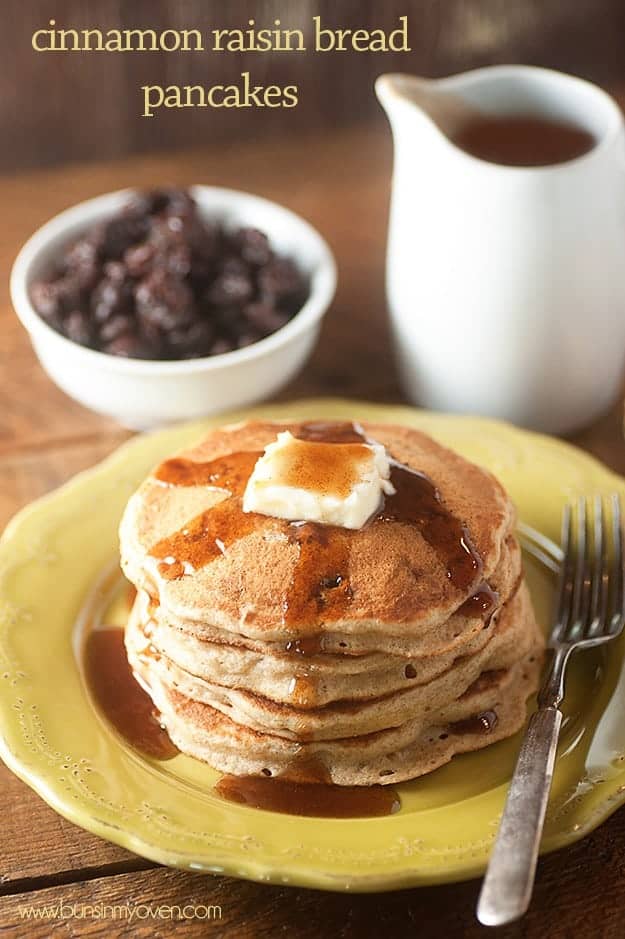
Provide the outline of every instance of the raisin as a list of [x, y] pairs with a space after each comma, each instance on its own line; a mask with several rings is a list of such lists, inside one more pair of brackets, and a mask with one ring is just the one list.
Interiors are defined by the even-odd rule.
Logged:
[[130, 283], [118, 281], [105, 277], [98, 285], [92, 294], [91, 301], [91, 311], [96, 323], [102, 323], [112, 316], [129, 310], [132, 304], [132, 288]]
[[135, 292], [137, 314], [140, 320], [156, 326], [165, 331], [186, 325], [191, 322], [194, 316], [194, 300], [192, 291], [188, 285], [181, 280], [167, 276], [164, 270], [153, 271], [147, 278], [139, 282]]
[[122, 334], [112, 341], [106, 344], [102, 347], [102, 351], [112, 355], [133, 358], [150, 358], [150, 349], [142, 341], [138, 335], [128, 332]]
[[235, 234], [233, 238], [233, 243], [240, 253], [241, 257], [247, 262], [252, 265], [260, 267], [269, 263], [273, 256], [267, 236], [259, 230], [254, 228], [241, 228]]
[[256, 342], [257, 342], [260, 337], [258, 333], [250, 332], [239, 334], [236, 341], [237, 343], [237, 348], [244, 348], [251, 345]]
[[83, 290], [91, 290], [96, 284], [100, 276], [99, 263], [99, 254], [100, 246], [98, 237], [85, 237], [76, 241], [66, 250], [64, 258], [65, 271], [73, 274]]
[[55, 281], [48, 282], [44, 281], [40, 281], [35, 283], [31, 289], [31, 299], [37, 313], [45, 320], [53, 324], [60, 324], [62, 311], [60, 300]]
[[289, 318], [288, 315], [277, 310], [269, 303], [265, 302], [257, 302], [244, 306], [244, 313], [248, 321], [257, 331], [260, 336], [266, 336], [276, 331], [286, 324]]
[[223, 354], [234, 350], [236, 346], [231, 340], [225, 337], [219, 337], [212, 345], [209, 352], [213, 355]]
[[112, 219], [105, 225], [103, 243], [103, 255], [109, 259], [119, 259], [132, 244], [142, 240], [147, 230], [147, 221], [143, 216], [133, 211], [127, 211]]
[[92, 342], [92, 329], [90, 320], [87, 314], [79, 310], [74, 310], [68, 314], [64, 321], [64, 332], [68, 339], [83, 346], [90, 346]]
[[125, 333], [133, 332], [134, 328], [134, 319], [130, 315], [118, 314], [110, 317], [103, 323], [99, 331], [99, 337], [102, 342], [110, 342]]
[[264, 299], [277, 301], [299, 297], [303, 294], [305, 286], [300, 272], [291, 260], [284, 258], [276, 258], [260, 271], [259, 278], [259, 288]]
[[142, 242], [127, 249], [124, 255], [124, 262], [131, 277], [136, 278], [141, 278], [145, 276], [150, 272], [156, 253], [154, 246], [147, 242]]
[[187, 328], [171, 330], [167, 335], [166, 339], [169, 349], [174, 353], [174, 357], [198, 357], [208, 355], [214, 340], [214, 329], [208, 320], [200, 319], [192, 323]]

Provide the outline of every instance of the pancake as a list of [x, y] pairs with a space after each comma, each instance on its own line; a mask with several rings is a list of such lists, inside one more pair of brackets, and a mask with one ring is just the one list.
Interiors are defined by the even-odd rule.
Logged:
[[[336, 632], [334, 623], [319, 636], [318, 651], [347, 656], [378, 652], [409, 658], [421, 658], [454, 652], [458, 655], [466, 642], [478, 642], [484, 627], [484, 618], [481, 611], [459, 609], [445, 622], [426, 628], [422, 626], [413, 633], [408, 633], [405, 624], [384, 623], [383, 631], [351, 632]], [[279, 654], [284, 652], [286, 644], [294, 638], [287, 632], [280, 641], [262, 641], [221, 629], [209, 623], [194, 622], [180, 618], [160, 604], [153, 602], [151, 616], [156, 622], [182, 630], [187, 635], [207, 642], [249, 649], [263, 655], [269, 652]], [[510, 534], [505, 541], [499, 566], [490, 579], [490, 585], [497, 596], [499, 604], [503, 604], [516, 590], [522, 578], [522, 559], [520, 549], [515, 537]]]
[[[459, 654], [470, 655], [479, 651], [489, 642], [498, 617], [497, 612], [488, 624], [482, 622], [479, 629], [458, 649], [424, 657], [407, 657], [382, 653], [368, 653], [360, 655], [344, 655], [325, 653], [308, 656], [303, 663], [297, 655], [272, 648], [261, 649], [258, 642], [253, 650], [242, 644], [201, 640], [188, 632], [152, 617], [149, 612], [146, 595], [139, 595], [131, 616], [131, 629], [139, 629], [144, 636], [133, 640], [139, 648], [143, 645], [164, 656], [182, 669], [200, 678], [234, 688], [242, 687], [261, 696], [271, 696], [275, 701], [294, 704], [300, 707], [318, 706], [347, 697], [357, 700], [397, 690], [416, 680], [420, 683], [428, 681], [450, 668]], [[306, 692], [303, 696], [300, 678], [305, 678]]]
[[[526, 587], [523, 583], [517, 592], [488, 625], [484, 623], [481, 632], [461, 649], [430, 657], [409, 659], [375, 653], [361, 656], [346, 656], [319, 654], [302, 659], [292, 653], [255, 652], [244, 648], [200, 641], [151, 619], [143, 620], [148, 606], [139, 596], [131, 616], [126, 639], [130, 655], [146, 654], [155, 659], [155, 668], [166, 669], [177, 686], [183, 683], [187, 694], [193, 697], [190, 686], [195, 678], [199, 697], [208, 694], [205, 683], [241, 690], [249, 694], [252, 702], [259, 697], [298, 708], [307, 709], [323, 706], [335, 701], [364, 701], [381, 697], [416, 685], [424, 686], [459, 665], [463, 665], [465, 672], [471, 660], [482, 662], [491, 657], [505, 655], [512, 661], [517, 650], [521, 655], [534, 632], [530, 622], [532, 615]], [[229, 697], [227, 707], [233, 707]]]
[[[191, 700], [156, 680], [150, 690], [171, 739], [179, 749], [225, 773], [237, 775], [268, 775], [296, 781], [329, 782], [344, 786], [400, 783], [432, 771], [447, 762], [456, 754], [479, 749], [513, 734], [521, 728], [526, 718], [526, 701], [538, 686], [541, 654], [540, 647], [507, 671], [491, 673], [448, 707], [446, 715], [436, 715], [427, 728], [409, 721], [399, 727], [372, 734], [330, 741], [300, 742], [255, 731], [233, 721], [226, 715], [208, 705]], [[495, 725], [486, 733], [478, 715], [487, 715], [491, 710], [497, 717]]]
[[[448, 576], [449, 559], [427, 541], [419, 527], [391, 520], [348, 533], [341, 571], [350, 593], [348, 603], [336, 603], [337, 593], [323, 587], [322, 569], [314, 583], [302, 585], [309, 575], [300, 562], [308, 555], [307, 546], [294, 538], [294, 526], [284, 520], [262, 516], [247, 519], [248, 525], [234, 532], [231, 519], [225, 518], [223, 531], [228, 534], [228, 545], [216, 537], [223, 550], [210, 550], [210, 561], [197, 567], [188, 564], [183, 576], [170, 578], [168, 565], [152, 553], [175, 538], [178, 551], [191, 548], [202, 538], [202, 514], [227, 500], [228, 492], [208, 487], [212, 468], [236, 454], [257, 454], [284, 429], [300, 433], [305, 425], [256, 422], [214, 429], [201, 443], [179, 455], [174, 465], [177, 484], [171, 486], [172, 461], [159, 466], [129, 501], [120, 529], [122, 566], [130, 581], [156, 598], [172, 617], [189, 622], [208, 623], [219, 629], [267, 642], [329, 632], [362, 634], [384, 632], [390, 624], [399, 636], [425, 631], [445, 622], [469, 599], [481, 580], [489, 580], [499, 567], [507, 537], [513, 532], [515, 510], [500, 484], [490, 474], [413, 429], [383, 424], [363, 424], [366, 435], [382, 443], [395, 460], [434, 481], [449, 516], [461, 520], [482, 563], [469, 583], [458, 584]], [[313, 545], [319, 566], [323, 561], [323, 546]], [[204, 485], [180, 485], [193, 480], [194, 471]], [[306, 591], [311, 602], [301, 603], [303, 585]], [[294, 607], [297, 615], [284, 615]]]
[[[426, 683], [408, 682], [404, 676], [404, 688], [378, 697], [373, 687], [369, 684], [369, 695], [364, 699], [357, 700], [352, 697], [347, 682], [341, 699], [323, 707], [302, 707], [300, 700], [296, 706], [277, 702], [270, 697], [263, 697], [241, 687], [233, 688], [200, 678], [181, 668], [163, 654], [145, 653], [146, 639], [141, 631], [131, 626], [127, 631], [126, 642], [129, 660], [136, 673], [151, 687], [155, 676], [190, 699], [208, 704], [244, 726], [296, 740], [325, 740], [372, 733], [382, 729], [400, 725], [410, 718], [425, 721], [429, 713], [436, 712], [448, 701], [460, 695], [476, 681], [483, 672], [508, 668], [539, 643], [540, 636], [535, 625], [527, 591], [523, 585], [515, 598], [504, 610], [489, 642], [476, 654], [456, 659], [446, 671]], [[363, 674], [358, 680], [366, 687], [369, 679]], [[304, 680], [307, 692], [311, 680], [308, 674]]]

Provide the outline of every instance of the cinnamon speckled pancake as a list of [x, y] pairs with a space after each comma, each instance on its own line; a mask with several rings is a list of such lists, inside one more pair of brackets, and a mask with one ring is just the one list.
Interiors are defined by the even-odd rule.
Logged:
[[[513, 529], [515, 514], [512, 504], [494, 477], [416, 430], [393, 425], [364, 424], [366, 436], [381, 442], [394, 459], [433, 480], [450, 515], [463, 521], [484, 568], [468, 586], [460, 586], [448, 576], [446, 560], [425, 539], [418, 527], [397, 521], [368, 525], [350, 534], [345, 574], [352, 595], [341, 616], [329, 623], [324, 616], [325, 588], [319, 583], [316, 622], [307, 621], [305, 616], [294, 623], [285, 621], [285, 592], [298, 580], [302, 546], [292, 540], [289, 522], [264, 516], [262, 525], [242, 535], [201, 567], [172, 580], [162, 575], [162, 564], [149, 552], [174, 534], [189, 530], [189, 524], [226, 498], [228, 494], [204, 485], [167, 485], [152, 474], [129, 501], [120, 529], [123, 570], [133, 583], [156, 597], [172, 616], [267, 641], [320, 632], [380, 632], [387, 623], [408, 633], [444, 623], [470, 596], [479, 579], [489, 579], [498, 568], [506, 539]], [[285, 428], [297, 434], [302, 424], [256, 422], [213, 429], [201, 443], [178, 456], [193, 463], [213, 462], [229, 454], [261, 452]]]
[[[126, 640], [131, 660], [137, 655], [151, 655], [162, 674], [167, 672], [172, 683], [190, 697], [196, 697], [217, 707], [225, 695], [226, 707], [233, 708], [233, 702], [226, 689], [240, 690], [256, 712], [259, 697], [304, 710], [318, 708], [337, 701], [366, 701], [417, 686], [422, 688], [461, 664], [470, 675], [487, 660], [497, 661], [492, 667], [508, 664], [524, 651], [535, 632], [531, 625], [532, 612], [526, 586], [522, 584], [520, 588], [495, 617], [459, 650], [413, 659], [377, 653], [355, 656], [321, 654], [307, 657], [305, 663], [295, 654], [286, 652], [256, 651], [242, 647], [203, 641], [151, 618], [148, 605], [143, 597], [138, 597], [129, 622]], [[457, 672], [455, 681], [460, 682], [462, 676]]]
[[297, 740], [325, 740], [367, 734], [404, 723], [407, 719], [426, 721], [428, 715], [444, 707], [445, 703], [460, 695], [476, 681], [483, 672], [509, 668], [541, 641], [525, 586], [504, 610], [489, 642], [477, 653], [456, 659], [446, 671], [427, 682], [404, 680], [403, 688], [379, 696], [370, 675], [362, 674], [357, 678], [362, 688], [369, 693], [363, 699], [350, 695], [350, 681], [345, 681], [342, 698], [318, 708], [308, 695], [311, 678], [307, 672], [304, 693], [300, 695], [296, 686], [294, 690], [295, 702], [287, 704], [275, 701], [270, 687], [268, 697], [251, 692], [244, 687], [232, 688], [214, 681], [209, 681], [181, 668], [164, 655], [146, 651], [147, 640], [140, 630], [130, 627], [126, 634], [127, 653], [134, 670], [150, 688], [156, 678], [192, 700], [202, 702], [225, 713], [236, 722], [253, 729]]
[[[339, 785], [391, 784], [414, 778], [435, 769], [447, 762], [456, 754], [479, 749], [516, 732], [523, 725], [526, 714], [526, 701], [538, 686], [542, 645], [537, 647], [509, 670], [485, 674], [475, 687], [432, 716], [432, 723], [424, 728], [421, 722], [408, 721], [401, 726], [371, 734], [330, 741], [298, 742], [245, 727], [209, 705], [190, 700], [157, 680], [150, 691], [173, 741], [182, 751], [208, 763], [220, 771], [237, 775], [270, 775], [300, 781], [330, 781]], [[496, 724], [486, 733], [478, 716], [488, 721], [489, 711], [496, 715]]]
[[[349, 623], [351, 632], [338, 632], [340, 623], [329, 623], [320, 640], [320, 651], [344, 657], [359, 656], [376, 652], [410, 659], [432, 658], [437, 655], [460, 654], [466, 644], [479, 645], [484, 629], [484, 618], [479, 611], [456, 611], [446, 622], [425, 626], [421, 624], [412, 632], [408, 632], [404, 623], [385, 622], [379, 631], [371, 629], [359, 634], [354, 623]], [[188, 621], [177, 616], [166, 607], [153, 602], [150, 617], [163, 631], [172, 628], [193, 639], [234, 648], [245, 648], [262, 655], [269, 652], [277, 655], [284, 652], [287, 641], [291, 638], [288, 634], [278, 641], [264, 641], [218, 628], [209, 622]], [[505, 540], [499, 565], [490, 579], [490, 584], [499, 597], [499, 602], [502, 606], [516, 591], [522, 579], [522, 560], [520, 548], [514, 536], [510, 535]], [[143, 590], [139, 602], [145, 609], [147, 595]], [[496, 609], [492, 615], [496, 619]]]

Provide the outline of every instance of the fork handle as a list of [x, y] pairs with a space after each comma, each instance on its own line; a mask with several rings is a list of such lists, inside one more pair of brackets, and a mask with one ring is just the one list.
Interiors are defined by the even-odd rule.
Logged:
[[524, 914], [530, 903], [535, 874], [539, 847], [552, 779], [557, 743], [563, 715], [555, 705], [541, 707], [531, 717], [520, 751], [505, 805], [499, 830], [478, 901], [477, 916], [483, 925], [501, 925], [515, 920]]

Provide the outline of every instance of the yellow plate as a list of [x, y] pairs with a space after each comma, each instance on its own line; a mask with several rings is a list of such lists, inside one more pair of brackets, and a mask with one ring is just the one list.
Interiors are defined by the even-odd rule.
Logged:
[[[100, 465], [18, 514], [0, 541], [0, 753], [8, 765], [62, 815], [96, 834], [158, 862], [187, 869], [332, 890], [374, 891], [463, 879], [483, 872], [498, 821], [520, 737], [498, 743], [480, 752], [456, 757], [450, 764], [422, 779], [398, 787], [403, 809], [387, 818], [355, 820], [312, 819], [273, 814], [225, 802], [212, 792], [217, 773], [182, 754], [167, 762], [150, 761], [134, 752], [107, 726], [90, 702], [74, 650], [77, 622], [88, 598], [99, 600], [93, 586], [116, 559], [118, 521], [128, 496], [156, 461], [198, 437], [209, 422], [168, 430], [133, 440]], [[494, 472], [511, 493], [523, 521], [556, 540], [563, 501], [582, 493], [625, 491], [625, 482], [572, 446], [492, 421], [436, 415], [406, 408], [326, 400], [262, 407], [251, 414], [277, 417], [339, 417], [394, 421], [418, 427]], [[625, 801], [625, 699], [622, 641], [602, 653], [588, 652], [573, 662], [567, 688], [566, 713], [543, 848], [550, 851], [582, 837]], [[530, 560], [525, 565], [539, 618], [547, 623], [553, 576]]]

